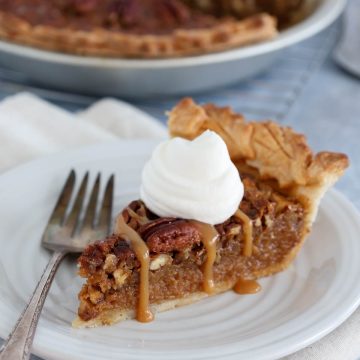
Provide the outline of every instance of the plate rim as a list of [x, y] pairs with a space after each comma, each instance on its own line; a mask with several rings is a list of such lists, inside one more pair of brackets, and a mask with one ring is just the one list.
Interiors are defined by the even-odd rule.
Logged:
[[328, 26], [341, 14], [345, 7], [347, 0], [322, 0], [318, 9], [305, 20], [287, 30], [283, 31], [276, 39], [258, 44], [251, 45], [241, 48], [221, 52], [189, 57], [168, 59], [114, 59], [95, 57], [86, 57], [38, 49], [22, 45], [0, 40], [0, 51], [19, 56], [45, 62], [82, 67], [88, 67], [108, 69], [141, 69], [174, 68], [196, 66], [243, 59], [273, 52], [302, 41], [316, 34]]
[[[49, 162], [58, 159], [63, 159], [67, 157], [73, 157], [75, 160], [75, 165], [80, 162], [78, 157], [94, 152], [100, 153], [105, 151], [112, 155], [115, 149], [123, 148], [131, 143], [135, 143], [142, 144], [149, 147], [149, 149], [157, 144], [159, 140], [140, 140], [125, 140], [101, 144], [90, 145], [50, 155], [29, 161], [6, 172], [0, 174], [0, 186], [9, 182], [18, 173], [25, 172], [29, 169], [46, 166]], [[360, 286], [359, 286], [356, 297], [354, 295], [351, 305], [338, 312], [335, 319], [326, 321], [327, 325], [320, 327], [320, 331], [310, 337], [308, 334], [302, 342], [297, 342], [291, 346], [287, 346], [286, 350], [279, 350], [277, 354], [272, 354], [268, 357], [259, 357], [262, 359], [270, 359], [274, 356], [285, 356], [302, 349], [320, 339], [331, 332], [347, 319], [357, 308], [360, 304]], [[345, 196], [335, 189], [331, 189], [328, 194], [336, 199], [333, 200], [339, 201], [340, 205], [348, 210], [352, 218], [358, 221], [360, 220], [360, 215], [357, 209]], [[48, 346], [35, 349], [35, 354], [45, 357], [51, 355], [46, 350]], [[234, 354], [230, 354], [225, 357], [220, 358], [225, 360]], [[1, 335], [5, 334], [0, 327]], [[61, 359], [61, 355], [55, 359]], [[360, 225], [356, 225], [358, 226], [360, 230]]]

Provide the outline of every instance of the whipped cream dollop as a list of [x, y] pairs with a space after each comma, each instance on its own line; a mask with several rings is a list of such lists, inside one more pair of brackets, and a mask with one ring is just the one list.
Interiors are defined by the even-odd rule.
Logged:
[[208, 130], [192, 141], [181, 138], [173, 138], [158, 145], [155, 149], [151, 158], [145, 166], [142, 175], [142, 183], [140, 191], [140, 198], [152, 212], [161, 217], [176, 217], [196, 220], [213, 225], [222, 223], [235, 213], [245, 192], [237, 169], [231, 160], [225, 143], [219, 135], [212, 131]]

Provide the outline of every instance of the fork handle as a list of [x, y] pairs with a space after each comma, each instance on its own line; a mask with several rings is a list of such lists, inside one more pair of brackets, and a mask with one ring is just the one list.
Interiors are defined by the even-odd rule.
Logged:
[[42, 308], [54, 277], [57, 269], [60, 263], [66, 254], [65, 252], [54, 252], [44, 271], [40, 280], [30, 300], [5, 343], [1, 349], [0, 356], [0, 360], [24, 360], [28, 359], [30, 355], [30, 351], [36, 328]]

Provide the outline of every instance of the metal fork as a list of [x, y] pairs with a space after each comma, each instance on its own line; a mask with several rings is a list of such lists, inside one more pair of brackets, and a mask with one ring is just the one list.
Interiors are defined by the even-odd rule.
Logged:
[[96, 222], [96, 208], [100, 186], [100, 172], [93, 186], [83, 221], [81, 221], [81, 211], [84, 206], [84, 200], [89, 176], [88, 171], [84, 176], [70, 212], [67, 216], [70, 199], [74, 189], [76, 177], [75, 171], [72, 170], [69, 175], [62, 190], [42, 237], [42, 246], [54, 252], [44, 271], [40, 280], [28, 304], [1, 350], [0, 360], [24, 360], [29, 358], [31, 345], [42, 308], [56, 271], [60, 263], [67, 253], [80, 253], [89, 242], [105, 237], [110, 232], [113, 197], [114, 175], [109, 178], [105, 190], [98, 220]]

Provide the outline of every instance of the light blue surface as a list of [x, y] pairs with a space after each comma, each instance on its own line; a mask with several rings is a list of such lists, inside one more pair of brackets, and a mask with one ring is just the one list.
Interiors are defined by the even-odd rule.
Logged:
[[[344, 152], [350, 157], [351, 165], [344, 176], [335, 186], [344, 194], [360, 209], [360, 80], [346, 73], [335, 65], [330, 56], [322, 67], [311, 74], [309, 81], [287, 115], [283, 119], [279, 116], [282, 123], [291, 126], [297, 131], [304, 133], [313, 149], [318, 151], [327, 150]], [[234, 107], [237, 111], [241, 111], [241, 104], [246, 104], [246, 86], [237, 86], [196, 97], [201, 102], [213, 102]], [[151, 101], [136, 104], [164, 121], [163, 113], [179, 100], [174, 98], [173, 100]], [[0, 85], [0, 98], [10, 94], [9, 86], [3, 88], [3, 93]], [[269, 74], [258, 78], [257, 81], [269, 81]], [[66, 104], [68, 109], [75, 109], [82, 106]], [[354, 41], [359, 41], [358, 34], [354, 34]], [[15, 86], [13, 92], [24, 90]], [[83, 106], [92, 99], [85, 99]], [[291, 103], [291, 98], [282, 101]], [[38, 358], [32, 356], [33, 360]]]
[[332, 60], [329, 60], [317, 74], [312, 79], [307, 88], [288, 116], [286, 123], [293, 127], [298, 131], [303, 132], [307, 137], [309, 142], [316, 151], [325, 150], [337, 151], [346, 153], [350, 159], [350, 167], [346, 172], [344, 176], [335, 186], [343, 193], [360, 209], [360, 87], [360, 80], [346, 73], [336, 66]]

